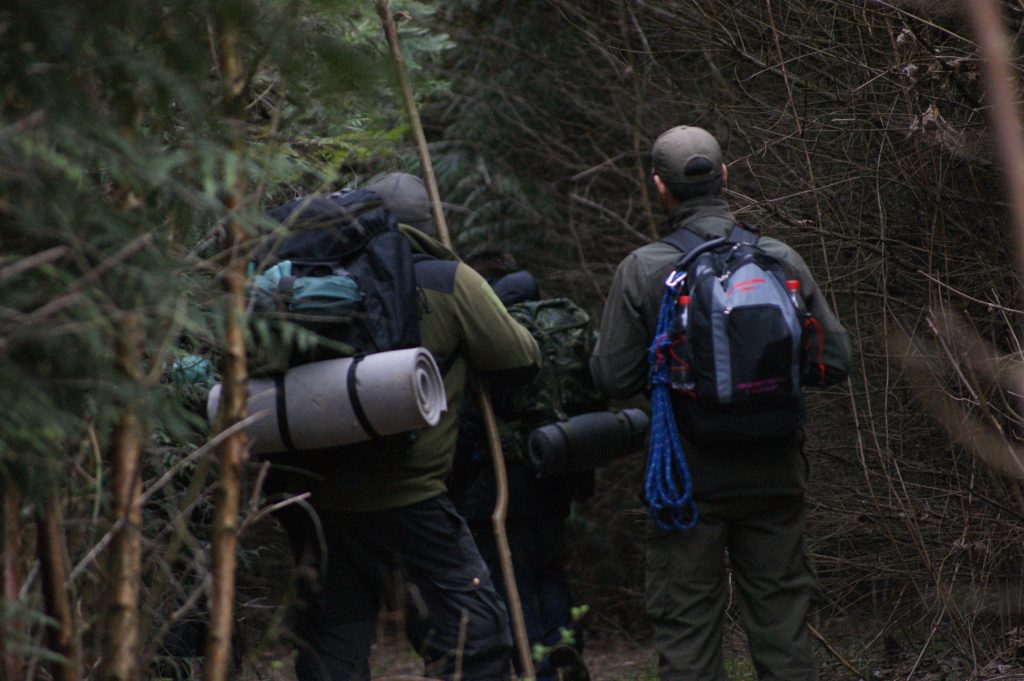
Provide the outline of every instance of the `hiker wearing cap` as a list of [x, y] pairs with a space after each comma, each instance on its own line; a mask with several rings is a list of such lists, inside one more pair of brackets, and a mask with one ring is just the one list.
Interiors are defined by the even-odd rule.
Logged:
[[375, 176], [366, 185], [366, 189], [375, 193], [383, 199], [388, 209], [400, 224], [406, 225], [431, 236], [437, 236], [430, 208], [428, 193], [422, 179], [410, 173], [394, 172]]
[[290, 505], [279, 513], [300, 569], [299, 602], [292, 615], [298, 681], [369, 681], [369, 659], [382, 603], [399, 614], [413, 648], [423, 657], [426, 677], [472, 681], [494, 681], [510, 678], [512, 642], [508, 614], [468, 528], [446, 494], [446, 480], [452, 465], [462, 397], [470, 371], [498, 384], [528, 381], [536, 372], [540, 360], [537, 345], [528, 331], [514, 321], [483, 278], [433, 238], [427, 194], [420, 179], [403, 173], [377, 177], [370, 187], [398, 217], [398, 228], [411, 245], [422, 345], [432, 353], [441, 371], [448, 408], [437, 424], [403, 439], [395, 436], [347, 446], [344, 450], [283, 455], [278, 462], [289, 477], [278, 485], [291, 493], [309, 492], [315, 518], [301, 504]]
[[[730, 584], [726, 567], [726, 553], [758, 679], [809, 681], [817, 678], [807, 624], [808, 612], [819, 588], [803, 548], [806, 513], [804, 496], [808, 466], [803, 453], [804, 433], [800, 427], [778, 436], [743, 440], [744, 423], [738, 422], [735, 441], [695, 440], [680, 423], [679, 411], [671, 411], [692, 482], [693, 524], [667, 529], [652, 520], [646, 548], [646, 610], [654, 626], [660, 678], [666, 681], [725, 681], [722, 641]], [[646, 391], [649, 378], [648, 350], [656, 333], [667, 278], [681, 261], [683, 249], [663, 240], [635, 249], [618, 266], [603, 313], [600, 338], [590, 365], [596, 383], [613, 397], [625, 399]], [[729, 176], [718, 141], [703, 128], [677, 125], [657, 138], [652, 150], [653, 184], [669, 217], [664, 235], [686, 235], [692, 244], [732, 236], [737, 223], [720, 193]], [[780, 241], [764, 235], [755, 245], [778, 261], [798, 284], [803, 306], [820, 322], [822, 386], [844, 379], [850, 363], [849, 341], [800, 255]], [[644, 490], [649, 507], [651, 489]]]

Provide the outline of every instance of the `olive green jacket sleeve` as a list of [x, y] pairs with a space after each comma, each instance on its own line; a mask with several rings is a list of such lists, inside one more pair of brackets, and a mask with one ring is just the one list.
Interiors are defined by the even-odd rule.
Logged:
[[836, 316], [806, 264], [796, 251], [779, 241], [766, 237], [758, 243], [765, 251], [779, 258], [784, 264], [801, 283], [801, 292], [808, 310], [820, 322], [822, 330], [823, 354], [822, 359], [826, 370], [825, 385], [834, 385], [846, 379], [851, 366], [852, 356], [850, 343], [848, 335]]
[[[427, 318], [431, 321], [424, 330], [424, 343], [433, 351], [449, 357], [460, 356], [466, 361], [471, 369], [486, 375], [516, 375], [516, 370], [524, 370], [525, 379], [529, 378], [539, 365], [540, 357], [537, 343], [526, 329], [513, 320], [487, 282], [475, 270], [460, 262], [456, 270], [453, 288], [449, 295], [427, 295], [423, 301], [429, 308]], [[408, 225], [398, 226], [409, 241], [414, 252], [424, 253], [443, 260], [459, 261], [458, 257], [449, 249], [432, 237]]]
[[[332, 455], [317, 462], [316, 471], [321, 479], [312, 490], [314, 507], [341, 511], [367, 511], [401, 507], [428, 499], [445, 492], [456, 444], [462, 397], [470, 372], [502, 372], [507, 374], [531, 376], [539, 363], [539, 350], [531, 334], [511, 318], [482, 277], [466, 265], [458, 263], [451, 278], [433, 282], [436, 286], [419, 283], [422, 343], [444, 366], [443, 382], [448, 408], [434, 426], [421, 429], [411, 441], [387, 447], [384, 451], [346, 452], [346, 456]], [[378, 441], [369, 441], [368, 448], [382, 447]]]
[[657, 307], [660, 303], [660, 287], [656, 285], [657, 276], [644, 258], [634, 252], [621, 262], [616, 271], [609, 295], [604, 305], [598, 342], [591, 360], [591, 372], [597, 387], [613, 398], [624, 399], [639, 393], [646, 388], [648, 374], [647, 349], [652, 339], [657, 316]]
[[457, 327], [450, 330], [461, 338], [460, 351], [472, 369], [486, 375], [508, 375], [507, 371], [523, 368], [534, 368], [540, 365], [540, 355], [538, 345], [528, 330], [514, 320], [483, 277], [466, 265], [459, 265], [456, 275], [453, 315]]

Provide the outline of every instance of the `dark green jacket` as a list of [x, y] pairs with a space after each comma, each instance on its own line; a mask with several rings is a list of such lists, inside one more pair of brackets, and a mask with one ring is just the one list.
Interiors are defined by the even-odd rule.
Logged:
[[529, 380], [541, 360], [537, 345], [530, 333], [511, 318], [486, 281], [471, 268], [460, 262], [437, 241], [403, 224], [400, 228], [412, 244], [414, 253], [426, 253], [438, 258], [416, 263], [416, 277], [420, 300], [422, 344], [447, 368], [444, 379], [448, 408], [436, 426], [419, 431], [414, 440], [384, 447], [378, 442], [289, 458], [288, 463], [307, 471], [304, 484], [296, 485], [293, 478], [288, 491], [311, 491], [313, 507], [339, 511], [371, 511], [405, 506], [445, 493], [445, 479], [452, 466], [462, 392], [470, 370], [492, 380], [514, 382]]
[[[619, 265], [603, 312], [600, 337], [590, 364], [596, 384], [613, 397], [625, 399], [641, 393], [647, 386], [648, 369], [647, 350], [654, 335], [666, 278], [680, 259], [681, 253], [670, 244], [655, 242], [634, 250]], [[751, 494], [800, 493], [804, 488], [805, 468], [801, 454], [802, 432], [793, 437], [757, 445], [700, 447], [684, 441], [684, 448], [694, 481], [695, 494], [699, 497]], [[795, 251], [777, 239], [762, 237], [757, 245], [778, 259], [801, 283], [801, 290], [808, 308], [822, 323], [825, 337], [825, 362], [833, 376], [846, 376], [851, 357], [849, 340], [803, 260]], [[687, 228], [704, 238], [727, 237], [733, 217], [726, 202], [718, 197], [702, 197], [681, 203], [670, 216], [671, 229]]]

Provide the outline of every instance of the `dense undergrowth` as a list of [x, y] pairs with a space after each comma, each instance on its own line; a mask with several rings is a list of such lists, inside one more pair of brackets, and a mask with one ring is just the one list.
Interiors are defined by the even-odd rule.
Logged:
[[[1024, 664], [1024, 565], [1018, 392], [1020, 297], [1002, 175], [974, 38], [956, 3], [881, 2], [649, 3], [630, 0], [455, 0], [434, 5], [394, 3], [410, 15], [401, 30], [458, 252], [502, 246], [540, 277], [544, 290], [571, 295], [597, 317], [615, 266], [628, 251], [656, 237], [662, 215], [650, 196], [648, 149], [661, 130], [681, 122], [702, 125], [721, 139], [730, 168], [729, 198], [742, 218], [787, 241], [804, 256], [852, 335], [857, 365], [849, 383], [812, 398], [807, 451], [812, 471], [810, 549], [825, 595], [814, 623], [830, 678], [855, 678], [839, 659], [878, 678], [1015, 678]], [[310, 190], [358, 185], [380, 170], [417, 170], [371, 3], [236, 2], [107, 5], [90, 13], [73, 3], [9, 3], [0, 10], [0, 471], [5, 487], [5, 575], [18, 576], [3, 611], [5, 652], [20, 656], [23, 677], [49, 673], [54, 627], [40, 580], [55, 556], [39, 550], [34, 529], [62, 521], [71, 608], [86, 677], [103, 645], [113, 455], [135, 417], [143, 424], [141, 657], [186, 657], [206, 615], [213, 466], [200, 399], [161, 371], [181, 355], [197, 352], [219, 362], [223, 220], [230, 214], [252, 233], [266, 229], [262, 209]], [[643, 462], [638, 456], [600, 470], [597, 494], [575, 511], [567, 559], [592, 637], [645, 647], [649, 631], [642, 615], [643, 510], [637, 498]], [[240, 664], [276, 666], [288, 564], [278, 529], [261, 512], [259, 460], [246, 467], [237, 601]], [[245, 80], [238, 113], [231, 114], [216, 34], [226, 22], [237, 30]], [[1015, 3], [1002, 3], [1008, 34], [1020, 36], [1024, 14]]]

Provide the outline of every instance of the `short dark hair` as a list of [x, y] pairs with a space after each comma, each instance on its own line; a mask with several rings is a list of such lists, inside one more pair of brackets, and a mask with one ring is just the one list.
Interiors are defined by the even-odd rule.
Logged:
[[691, 183], [678, 183], [666, 184], [672, 196], [678, 201], [682, 202], [696, 197], [718, 195], [723, 187], [723, 179], [720, 172], [716, 177], [703, 182]]
[[509, 249], [498, 246], [483, 245], [472, 250], [463, 260], [487, 280], [496, 279], [516, 271], [519, 267], [514, 256]]

